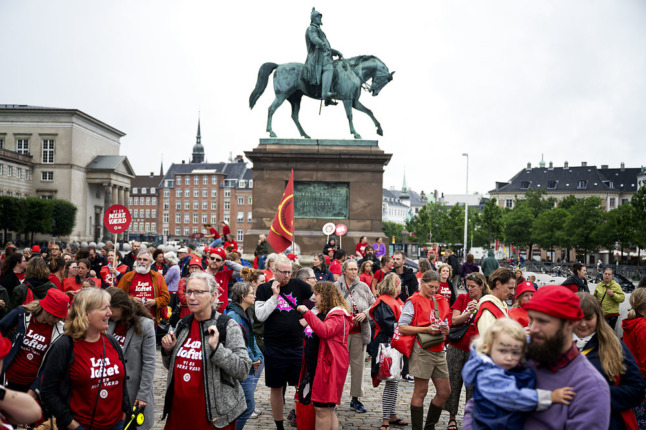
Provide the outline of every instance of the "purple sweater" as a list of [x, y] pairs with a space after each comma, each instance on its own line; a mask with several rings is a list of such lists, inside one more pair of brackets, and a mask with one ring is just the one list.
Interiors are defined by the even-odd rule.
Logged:
[[610, 400], [609, 385], [584, 355], [580, 354], [565, 367], [556, 372], [536, 366], [535, 362], [529, 361], [528, 366], [536, 372], [537, 382], [536, 389], [553, 390], [567, 386], [572, 387], [576, 395], [573, 401], [569, 406], [559, 403], [554, 404], [545, 411], [529, 413], [525, 421], [525, 429], [601, 429], [605, 430], [609, 428], [610, 412]]

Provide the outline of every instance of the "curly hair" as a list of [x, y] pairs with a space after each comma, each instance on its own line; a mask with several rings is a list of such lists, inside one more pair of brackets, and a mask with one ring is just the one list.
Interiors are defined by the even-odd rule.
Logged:
[[104, 290], [96, 288], [87, 288], [79, 291], [74, 298], [65, 327], [65, 334], [69, 336], [74, 340], [84, 339], [86, 335], [89, 324], [87, 313], [94, 310], [99, 309], [106, 303], [110, 303], [110, 294]]
[[322, 281], [315, 284], [312, 289], [315, 294], [319, 294], [321, 298], [321, 301], [318, 309], [321, 314], [326, 314], [335, 307], [339, 307], [344, 309], [349, 312], [351, 312], [345, 300], [336, 286], [331, 281]]
[[448, 267], [449, 271], [449, 275], [447, 279], [447, 282], [449, 279], [450, 281], [453, 276], [453, 270], [451, 265], [445, 263], [441, 263], [437, 265], [437, 272], [439, 275], [441, 271], [444, 267]]
[[257, 283], [260, 278], [260, 276], [264, 276], [265, 275], [263, 271], [262, 270], [258, 270], [250, 267], [244, 266], [241, 271], [241, 276], [245, 282], [250, 282]]
[[40, 257], [32, 257], [28, 262], [26, 266], [25, 274], [26, 278], [46, 279], [50, 276], [50, 272], [46, 262]]
[[125, 322], [128, 328], [133, 326], [135, 329], [135, 334], [140, 337], [142, 333], [138, 317], [144, 317], [152, 320], [153, 318], [147, 308], [141, 303], [133, 300], [122, 290], [116, 287], [110, 287], [105, 290], [111, 296], [110, 305], [112, 307], [121, 309], [122, 313], [121, 321]]

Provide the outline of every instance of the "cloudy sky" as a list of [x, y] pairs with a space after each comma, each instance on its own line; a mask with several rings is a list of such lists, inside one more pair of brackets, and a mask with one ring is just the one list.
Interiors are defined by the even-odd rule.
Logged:
[[[381, 121], [385, 135], [380, 139], [370, 119], [358, 111], [354, 113], [355, 127], [364, 139], [379, 139], [380, 148], [394, 155], [384, 174], [384, 187], [400, 187], [405, 169], [409, 189], [455, 194], [464, 192], [466, 164], [462, 152], [470, 153], [470, 191], [486, 192], [494, 187], [495, 181], [508, 180], [529, 161], [536, 166], [542, 157], [558, 166], [564, 162], [639, 166], [646, 161], [646, 25], [646, 2], [641, 0], [463, 1], [459, 0], [394, 2], [390, 1], [242, 1], [238, 2], [113, 0], [109, 2], [27, 0], [0, 2], [2, 61], [0, 72], [0, 103], [25, 104], [79, 109], [123, 131], [122, 150], [139, 174], [158, 170], [163, 155], [164, 165], [190, 158], [199, 113], [208, 161], [216, 162], [254, 148], [265, 134], [267, 108], [274, 98], [270, 86], [251, 111], [247, 100], [254, 86], [259, 66], [265, 62], [304, 62], [306, 55], [304, 36], [312, 5], [323, 13], [323, 28], [333, 47], [348, 57], [363, 54], [375, 54], [397, 75], [377, 98], [363, 92], [361, 100]], [[319, 117], [319, 101], [304, 99], [301, 109], [301, 123], [311, 137], [351, 139], [342, 105], [325, 108]], [[274, 129], [279, 137], [299, 138], [287, 103], [274, 115]]]

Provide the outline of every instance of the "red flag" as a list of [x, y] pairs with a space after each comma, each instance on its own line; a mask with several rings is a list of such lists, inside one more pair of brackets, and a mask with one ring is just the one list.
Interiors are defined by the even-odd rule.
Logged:
[[283, 195], [267, 238], [268, 241], [277, 253], [282, 252], [289, 247], [292, 243], [294, 231], [294, 196], [293, 169], [288, 183]]
[[498, 251], [500, 246], [500, 244], [499, 240], [496, 240], [495, 243], [495, 250]]

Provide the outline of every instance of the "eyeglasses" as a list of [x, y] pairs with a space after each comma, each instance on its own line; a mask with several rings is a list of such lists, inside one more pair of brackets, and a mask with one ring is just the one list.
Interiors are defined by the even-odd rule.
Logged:
[[50, 248], [50, 250], [60, 250], [60, 248], [58, 247], [54, 247]]
[[210, 260], [218, 262], [222, 262], [223, 260], [221, 258], [215, 257], [210, 257], [209, 256]]
[[187, 290], [185, 293], [187, 297], [191, 297], [189, 296], [193, 295], [196, 297], [199, 297], [205, 294], [207, 294], [210, 292], [207, 290]]
[[276, 272], [281, 274], [285, 276], [289, 276], [293, 273], [292, 272], [291, 270], [285, 271], [276, 270]]

